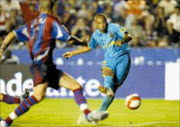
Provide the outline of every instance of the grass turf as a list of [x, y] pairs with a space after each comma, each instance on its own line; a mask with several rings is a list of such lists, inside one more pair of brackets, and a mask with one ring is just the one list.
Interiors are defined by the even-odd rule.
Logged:
[[[45, 99], [37, 105], [32, 107], [29, 112], [15, 120], [11, 127], [66, 127], [71, 126], [69, 127], [94, 126], [105, 126], [114, 127], [112, 126], [121, 127], [132, 127], [136, 126], [141, 127], [180, 127], [180, 101], [173, 101], [157, 100], [143, 99], [142, 104], [140, 108], [136, 110], [131, 110], [127, 109], [124, 104], [124, 100], [120, 99], [115, 99], [109, 110], [110, 115], [108, 119], [102, 121], [97, 125], [86, 124], [84, 125], [80, 125], [76, 123], [77, 120], [82, 113], [79, 110], [76, 104], [73, 99]], [[10, 113], [14, 110], [17, 105], [8, 105], [2, 102], [0, 104], [0, 116], [4, 118]], [[91, 109], [96, 110], [100, 107], [102, 99], [88, 99], [89, 104]]]

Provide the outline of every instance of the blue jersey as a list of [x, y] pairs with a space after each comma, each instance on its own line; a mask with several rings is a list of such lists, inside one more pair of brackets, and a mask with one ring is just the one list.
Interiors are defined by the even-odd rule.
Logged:
[[101, 33], [99, 29], [98, 29], [94, 32], [88, 45], [91, 49], [95, 49], [97, 46], [98, 45], [102, 48], [104, 49], [105, 53], [105, 58], [107, 57], [111, 57], [115, 58], [123, 55], [124, 54], [129, 53], [130, 49], [130, 47], [128, 43], [123, 43], [121, 46], [120, 44], [123, 39], [124, 39], [124, 35], [126, 31], [126, 29], [117, 24], [113, 23], [108, 23], [107, 26], [107, 33]]
[[65, 42], [70, 38], [70, 36], [69, 34], [58, 21], [58, 19], [51, 15], [43, 14], [41, 14], [41, 15], [30, 23], [25, 25], [18, 29], [14, 31], [17, 39], [22, 42], [29, 42], [29, 49], [31, 57], [34, 63], [43, 63], [52, 62], [52, 53], [55, 46], [55, 41], [58, 40]]

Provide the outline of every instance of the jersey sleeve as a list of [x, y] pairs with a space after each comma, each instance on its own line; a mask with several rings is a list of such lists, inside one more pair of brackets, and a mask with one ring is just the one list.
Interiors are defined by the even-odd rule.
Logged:
[[96, 40], [95, 41], [93, 34], [92, 36], [89, 43], [88, 42], [88, 47], [91, 49], [96, 49], [96, 48], [98, 44]]
[[117, 24], [114, 25], [116, 33], [122, 38], [124, 38], [125, 33], [126, 31], [126, 29], [121, 26]]
[[53, 22], [52, 27], [52, 38], [58, 40], [65, 42], [67, 42], [71, 36], [69, 34], [67, 30], [57, 22], [55, 22], [57, 21]]
[[25, 25], [15, 30], [14, 31], [15, 34], [18, 41], [22, 42], [29, 41], [29, 33], [28, 32], [27, 25]]

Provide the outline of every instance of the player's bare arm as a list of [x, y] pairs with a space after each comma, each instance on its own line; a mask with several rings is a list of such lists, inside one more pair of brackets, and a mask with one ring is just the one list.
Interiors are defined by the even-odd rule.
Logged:
[[75, 36], [71, 36], [71, 37], [68, 41], [69, 44], [78, 45], [87, 46], [87, 43], [85, 42], [87, 42], [86, 39], [86, 38], [81, 39]]
[[10, 32], [6, 37], [2, 43], [2, 44], [0, 48], [0, 59], [2, 57], [4, 52], [11, 43], [14, 38], [16, 37], [14, 32]]
[[80, 54], [91, 51], [91, 49], [89, 47], [85, 46], [84, 47], [74, 50], [70, 52], [67, 52], [63, 54], [63, 57], [67, 59], [70, 58], [75, 55]]

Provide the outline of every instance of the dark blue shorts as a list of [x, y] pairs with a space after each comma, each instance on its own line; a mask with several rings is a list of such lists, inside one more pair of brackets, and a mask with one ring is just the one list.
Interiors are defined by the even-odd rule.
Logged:
[[56, 89], [56, 90], [59, 89], [59, 80], [61, 77], [63, 73], [61, 70], [56, 69], [56, 66], [53, 64], [32, 64], [30, 68], [30, 72], [31, 71], [34, 84], [34, 86], [35, 86], [42, 83], [46, 82], [50, 83], [49, 84], [48, 88], [49, 87]]

